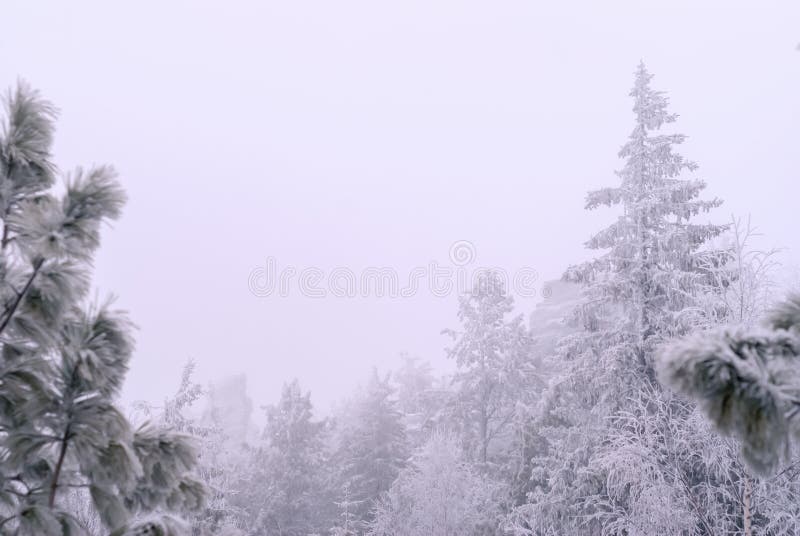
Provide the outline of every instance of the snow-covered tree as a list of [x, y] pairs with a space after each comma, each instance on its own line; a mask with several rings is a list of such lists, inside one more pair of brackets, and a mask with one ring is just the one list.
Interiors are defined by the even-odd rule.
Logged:
[[[632, 490], [646, 500], [658, 498], [656, 503], [636, 504], [604, 528], [634, 526], [646, 533], [659, 526], [660, 532], [682, 534], [692, 529], [674, 521], [680, 519], [699, 522], [694, 528], [702, 533], [727, 533], [741, 531], [745, 536], [793, 521], [791, 514], [765, 515], [772, 506], [791, 503], [798, 487], [790, 478], [783, 478], [786, 488], [765, 487], [750, 475], [738, 456], [739, 445], [736, 441], [715, 437], [695, 406], [653, 386], [648, 386], [627, 402], [620, 414], [622, 426], [609, 440], [610, 447], [604, 449], [605, 461], [613, 467], [614, 486], [609, 486], [609, 493], [628, 493]], [[752, 325], [769, 303], [772, 286], [773, 251], [751, 250], [748, 245], [755, 232], [750, 224], [734, 219], [723, 241], [724, 246], [713, 259], [715, 264], [707, 263], [702, 267], [711, 277], [713, 291], [700, 300], [705, 312], [716, 322], [730, 322], [744, 326]], [[684, 515], [666, 516], [659, 521], [655, 521], [656, 514], [684, 510]], [[661, 489], [657, 494], [648, 495], [649, 490]], [[619, 456], [620, 452], [628, 452], [629, 456]], [[692, 467], [692, 473], [681, 468]], [[696, 478], [700, 471], [704, 478]]]
[[398, 408], [403, 414], [407, 437], [410, 447], [415, 448], [420, 446], [439, 425], [446, 420], [448, 413], [447, 409], [452, 397], [452, 391], [449, 380], [446, 376], [438, 377], [434, 375], [430, 364], [426, 361], [404, 355], [402, 366], [391, 374], [392, 382], [396, 387], [396, 392]]
[[195, 362], [190, 359], [184, 367], [179, 386], [174, 395], [166, 400], [161, 407], [144, 402], [136, 402], [135, 409], [146, 418], [152, 419], [165, 428], [192, 436], [199, 447], [199, 457], [195, 472], [207, 490], [207, 499], [203, 508], [193, 514], [189, 520], [191, 524], [191, 532], [193, 536], [210, 536], [224, 533], [230, 536], [243, 534], [240, 530], [244, 524], [244, 512], [233, 504], [233, 500], [237, 494], [236, 485], [241, 478], [242, 470], [242, 458], [238, 452], [233, 451], [222, 426], [202, 421], [191, 413], [196, 410], [195, 406], [206, 393], [202, 386], [194, 381]]
[[98, 305], [87, 304], [92, 257], [100, 242], [100, 225], [119, 216], [126, 198], [111, 168], [103, 166], [73, 172], [60, 195], [53, 190], [57, 170], [50, 159], [56, 110], [23, 82], [6, 98], [6, 115], [0, 138], [0, 217], [3, 227], [0, 243], [0, 500], [0, 530], [3, 534], [38, 535], [82, 534], [86, 531], [69, 508], [68, 489], [85, 488], [106, 530], [116, 535], [141, 534], [176, 534], [183, 525], [173, 512], [197, 510], [203, 503], [204, 487], [190, 474], [196, 463], [195, 449], [187, 436], [147, 424], [135, 429], [115, 405], [134, 348], [130, 320], [108, 302]]
[[[584, 330], [563, 338], [556, 353], [563, 371], [553, 379], [542, 401], [536, 424], [542, 448], [531, 475], [534, 482], [530, 503], [515, 511], [511, 525], [517, 530], [545, 534], [553, 532], [577, 534], [647, 534], [647, 528], [638, 527], [631, 514], [658, 517], [662, 504], [644, 501], [648, 487], [657, 488], [657, 480], [631, 479], [620, 494], [613, 484], [614, 469], [619, 466], [638, 467], [641, 457], [657, 465], [662, 452], [684, 460], [683, 444], [663, 440], [649, 443], [636, 431], [648, 421], [671, 425], [674, 418], [687, 428], [692, 419], [692, 409], [665, 404], [655, 379], [654, 350], [661, 342], [717, 320], [706, 310], [707, 296], [721, 291], [708, 267], [725, 263], [730, 253], [709, 247], [709, 241], [725, 231], [725, 226], [693, 222], [694, 218], [718, 206], [720, 201], [699, 199], [705, 182], [681, 177], [697, 168], [674, 150], [686, 139], [682, 134], [661, 134], [662, 127], [674, 122], [677, 116], [667, 111], [668, 98], [649, 87], [652, 77], [641, 64], [636, 71], [632, 95], [636, 122], [632, 133], [618, 155], [626, 161], [619, 175], [620, 185], [588, 193], [586, 209], [618, 205], [621, 211], [615, 222], [589, 239], [586, 247], [603, 251], [597, 259], [569, 269], [564, 278], [584, 284], [584, 299], [574, 319]], [[699, 502], [695, 480], [707, 477], [712, 469], [702, 464], [684, 465], [666, 484], [682, 498], [670, 504]], [[704, 504], [686, 514], [687, 534], [701, 534], [705, 530], [701, 513], [711, 507]], [[642, 400], [643, 414], [625, 412]], [[620, 441], [632, 447], [616, 449]], [[680, 479], [688, 479], [689, 485], [681, 486]]]
[[266, 407], [267, 421], [263, 436], [264, 444], [254, 450], [251, 466], [252, 474], [242, 482], [241, 500], [250, 517], [250, 532], [254, 534], [273, 534], [287, 536], [303, 536], [314, 533], [321, 533], [327, 526], [333, 505], [333, 499], [328, 492], [324, 472], [327, 459], [323, 441], [326, 430], [326, 422], [314, 420], [310, 393], [303, 393], [298, 380], [284, 385], [279, 403]]
[[357, 517], [356, 512], [358, 512], [363, 501], [356, 501], [352, 500], [349, 486], [346, 482], [341, 491], [341, 499], [335, 502], [337, 509], [337, 518], [334, 527], [329, 530], [331, 536], [357, 536], [363, 525]]
[[376, 502], [382, 494], [388, 491], [408, 459], [408, 448], [402, 414], [397, 406], [389, 377], [380, 377], [374, 369], [362, 393], [348, 405], [346, 414], [341, 416], [338, 424], [338, 447], [335, 459], [340, 472], [339, 478], [342, 494], [346, 488], [349, 503], [355, 523], [351, 529], [360, 534], [372, 519], [373, 511]]
[[424, 414], [427, 408], [427, 398], [435, 383], [435, 378], [432, 372], [432, 368], [428, 362], [403, 354], [402, 359], [402, 366], [392, 374], [392, 380], [395, 385], [399, 409], [407, 415]]
[[653, 378], [653, 348], [660, 342], [707, 323], [698, 301], [712, 283], [705, 267], [717, 257], [726, 257], [728, 252], [710, 251], [703, 246], [726, 230], [726, 226], [691, 222], [693, 218], [722, 204], [718, 199], [708, 201], [698, 198], [706, 185], [702, 180], [680, 178], [685, 171], [695, 171], [698, 166], [674, 151], [685, 139], [685, 135], [657, 133], [661, 128], [675, 121], [678, 116], [667, 112], [668, 98], [650, 87], [652, 76], [641, 63], [635, 74], [635, 84], [630, 94], [634, 98], [635, 128], [618, 154], [626, 163], [619, 173], [621, 185], [589, 192], [585, 208], [620, 205], [623, 211], [612, 225], [592, 236], [585, 246], [592, 249], [605, 251], [598, 258], [568, 270], [566, 277], [585, 284], [587, 301], [583, 313], [586, 324], [600, 322], [605, 314], [621, 308], [623, 314], [616, 315], [613, 324], [599, 332], [600, 339], [613, 332], [615, 338], [604, 345], [609, 351], [604, 352], [627, 375], [633, 372]]
[[521, 315], [509, 318], [514, 308], [512, 296], [508, 294], [501, 277], [496, 272], [487, 271], [480, 274], [471, 292], [459, 298], [458, 317], [462, 324], [461, 331], [445, 330], [455, 341], [447, 355], [456, 361], [458, 371], [453, 380], [457, 390], [455, 403], [463, 440], [474, 460], [485, 466], [490, 461], [491, 447], [498, 439], [508, 439], [515, 419], [517, 404], [529, 395], [536, 373], [530, 360], [531, 339]]
[[468, 462], [463, 455], [457, 439], [440, 432], [434, 434], [414, 455], [410, 464], [403, 469], [389, 491], [382, 498], [377, 506], [375, 517], [370, 526], [369, 534], [375, 536], [456, 536], [479, 533], [480, 528], [491, 519], [495, 507], [492, 503], [492, 483], [486, 481]]
[[580, 304], [581, 296], [581, 287], [577, 284], [559, 280], [544, 283], [546, 289], [545, 298], [536, 305], [529, 318], [529, 328], [532, 344], [529, 360], [537, 370], [536, 381], [527, 397], [520, 397], [516, 402], [517, 407], [515, 421], [513, 425], [514, 433], [507, 460], [500, 473], [501, 480], [506, 484], [505, 497], [507, 504], [504, 509], [509, 510], [527, 503], [529, 493], [535, 490], [536, 485], [533, 479], [535, 457], [541, 453], [543, 446], [543, 439], [539, 416], [543, 401], [541, 393], [546, 393], [547, 379], [557, 375], [563, 364], [552, 359], [560, 340], [577, 331], [577, 327], [568, 320], [576, 306]]
[[603, 534], [645, 535], [654, 533], [668, 535], [736, 534], [744, 529], [742, 494], [745, 490], [745, 469], [737, 457], [735, 444], [715, 436], [694, 405], [667, 393], [653, 385], [648, 385], [626, 401], [625, 408], [616, 415], [614, 433], [609, 435], [593, 461], [606, 470], [605, 494], [595, 499], [598, 508], [596, 516], [603, 526]]

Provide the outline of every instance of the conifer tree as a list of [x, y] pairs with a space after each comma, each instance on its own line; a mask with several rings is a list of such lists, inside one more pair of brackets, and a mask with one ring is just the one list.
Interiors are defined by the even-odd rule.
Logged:
[[[655, 380], [654, 351], [659, 343], [715, 320], [704, 306], [707, 294], [718, 292], [718, 270], [713, 277], [708, 267], [724, 264], [730, 253], [707, 247], [708, 241], [725, 231], [725, 226], [694, 222], [694, 218], [720, 205], [720, 200], [702, 200], [703, 180], [682, 178], [683, 173], [695, 171], [696, 165], [675, 152], [686, 136], [659, 132], [678, 118], [667, 111], [667, 96], [650, 87], [652, 76], [640, 63], [632, 92], [635, 127], [618, 155], [626, 161], [619, 175], [621, 185], [589, 192], [585, 208], [619, 205], [621, 212], [613, 224], [591, 237], [585, 246], [603, 252], [592, 261], [570, 268], [564, 278], [584, 285], [584, 299], [574, 319], [584, 330], [561, 341], [557, 356], [564, 371], [549, 387], [536, 422], [543, 445], [531, 478], [536, 482], [530, 504], [520, 509], [525, 519], [515, 525], [538, 531], [559, 530], [577, 534], [597, 534], [611, 526], [622, 533], [646, 533], [630, 514], [647, 506], [684, 511], [692, 528], [688, 534], [703, 533], [703, 506], [691, 507], [699, 501], [693, 479], [708, 476], [709, 467], [661, 466], [675, 495], [661, 495], [662, 504], [642, 502], [638, 487], [649, 484], [629, 478], [629, 486], [613, 487], [616, 468], [640, 467], [636, 458], [621, 460], [624, 456], [658, 457], [660, 452], [668, 451], [670, 461], [680, 457], [671, 443], [645, 444], [609, 455], [610, 446], [622, 435], [634, 443], [639, 440], [629, 434], [628, 423], [656, 422], [665, 427], [673, 417], [690, 426], [692, 408], [663, 403], [661, 391]], [[632, 416], [623, 412], [627, 403], [643, 411]]]
[[402, 358], [403, 364], [392, 375], [393, 382], [396, 386], [399, 409], [406, 415], [423, 415], [429, 412], [428, 399], [436, 381], [429, 363], [404, 354]]
[[352, 507], [351, 517], [356, 521], [350, 529], [361, 535], [371, 520], [376, 502], [383, 493], [387, 492], [407, 460], [409, 454], [402, 414], [398, 408], [388, 376], [381, 378], [374, 369], [362, 394], [352, 403], [345, 421], [340, 423], [337, 458], [341, 473], [339, 479], [342, 492], [347, 489], [348, 507]]
[[357, 536], [358, 530], [364, 524], [360, 523], [355, 513], [359, 508], [361, 501], [352, 501], [348, 483], [346, 483], [341, 491], [341, 500], [335, 502], [338, 513], [337, 519], [335, 525], [330, 530], [331, 536]]
[[704, 200], [698, 198], [706, 185], [702, 180], [680, 178], [684, 172], [697, 170], [696, 164], [684, 158], [674, 150], [687, 138], [681, 134], [662, 134], [657, 131], [676, 120], [678, 116], [667, 111], [668, 99], [664, 94], [650, 88], [652, 76], [641, 63], [635, 73], [635, 84], [630, 94], [634, 101], [635, 127], [619, 154], [626, 162], [619, 174], [621, 185], [589, 192], [585, 209], [592, 210], [602, 206], [621, 205], [622, 212], [613, 224], [591, 237], [586, 247], [604, 252], [592, 261], [569, 269], [564, 277], [585, 284], [587, 301], [583, 311], [585, 325], [598, 325], [617, 309], [623, 309], [611, 325], [601, 326], [600, 338], [612, 332], [615, 338], [604, 346], [612, 352], [606, 352], [616, 363], [621, 363], [626, 374], [631, 370], [653, 379], [653, 349], [659, 343], [705, 323], [704, 311], [697, 306], [697, 300], [709, 290], [709, 274], [704, 268], [715, 255], [727, 256], [727, 252], [708, 251], [702, 247], [726, 230], [727, 226], [708, 223], [695, 223], [691, 219], [721, 205], [720, 199]]
[[531, 339], [520, 315], [508, 318], [513, 311], [513, 297], [509, 295], [499, 274], [489, 271], [479, 275], [471, 292], [459, 298], [458, 317], [462, 324], [461, 331], [445, 330], [455, 341], [447, 355], [456, 361], [458, 371], [453, 380], [457, 390], [456, 410], [462, 429], [464, 441], [474, 460], [485, 467], [490, 458], [493, 443], [510, 433], [517, 405], [529, 393], [535, 374], [530, 361]]
[[67, 490], [78, 487], [86, 489], [107, 531], [116, 536], [138, 534], [177, 534], [183, 525], [174, 513], [197, 509], [203, 503], [204, 488], [190, 475], [197, 456], [188, 437], [147, 424], [135, 429], [115, 405], [134, 347], [130, 320], [107, 301], [97, 306], [88, 303], [91, 260], [100, 242], [100, 225], [119, 216], [126, 197], [110, 167], [103, 166], [72, 172], [61, 195], [54, 190], [56, 169], [50, 158], [56, 110], [23, 82], [6, 99], [6, 115], [0, 138], [0, 218], [4, 224], [0, 241], [0, 504], [0, 531], [4, 534], [48, 536], [85, 533], [85, 529], [67, 508]]
[[266, 407], [267, 423], [264, 432], [264, 444], [255, 451], [252, 461], [253, 473], [246, 481], [242, 495], [242, 500], [252, 519], [251, 528], [252, 533], [280, 534], [287, 536], [304, 536], [308, 534], [321, 533], [332, 516], [333, 498], [328, 493], [324, 470], [327, 459], [324, 442], [327, 422], [314, 420], [310, 393], [303, 393], [297, 380], [284, 385], [279, 403]]
[[430, 363], [404, 355], [403, 360], [403, 365], [392, 374], [392, 381], [396, 388], [398, 407], [403, 415], [407, 438], [411, 448], [419, 447], [429, 436], [431, 432], [441, 425], [448, 415], [448, 408], [452, 394], [449, 388], [449, 378], [434, 376]]

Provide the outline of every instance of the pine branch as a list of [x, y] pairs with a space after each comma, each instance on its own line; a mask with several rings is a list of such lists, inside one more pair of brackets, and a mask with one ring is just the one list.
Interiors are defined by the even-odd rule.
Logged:
[[38, 274], [43, 264], [44, 258], [40, 258], [35, 261], [32, 273], [21, 292], [18, 293], [16, 298], [11, 307], [4, 312], [4, 318], [0, 326], [0, 335], [5, 330], [14, 314], [19, 306], [23, 298], [30, 288], [35, 278]]
[[49, 493], [48, 504], [50, 508], [54, 507], [58, 485], [58, 481], [60, 477], [68, 445], [70, 430], [70, 424], [68, 424], [62, 437], [59, 449], [59, 453], [52, 480]]
[[[9, 227], [7, 222], [13, 203], [10, 199], [5, 209], [3, 217], [3, 230], [2, 239], [0, 242], [0, 249], [5, 250], [10, 240], [9, 237]], [[11, 179], [13, 171], [14, 164], [14, 160], [8, 161], [6, 176]]]
[[71, 437], [72, 417], [73, 405], [75, 401], [72, 390], [78, 378], [78, 370], [80, 362], [72, 370], [69, 385], [70, 395], [67, 410], [67, 422], [63, 434], [60, 439], [59, 452], [50, 487], [48, 502], [50, 508], [54, 507], [56, 495], [69, 441]]

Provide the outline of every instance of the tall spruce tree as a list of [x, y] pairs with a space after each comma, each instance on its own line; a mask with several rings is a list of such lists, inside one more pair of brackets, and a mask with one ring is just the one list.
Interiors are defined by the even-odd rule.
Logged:
[[619, 153], [626, 163], [619, 173], [620, 185], [589, 192], [585, 206], [589, 211], [602, 206], [621, 205], [622, 212], [613, 224], [592, 236], [586, 244], [589, 249], [605, 251], [597, 259], [569, 269], [565, 277], [585, 285], [587, 299], [583, 311], [585, 325], [600, 325], [613, 311], [621, 309], [611, 325], [604, 325], [599, 336], [614, 333], [614, 340], [604, 344], [605, 352], [614, 362], [623, 364], [624, 373], [635, 372], [653, 380], [653, 349], [658, 343], [705, 323], [704, 310], [698, 306], [698, 298], [709, 290], [708, 258], [718, 254], [725, 258], [728, 252], [707, 251], [703, 246], [726, 230], [727, 226], [692, 222], [692, 218], [707, 212], [721, 204], [720, 199], [704, 200], [698, 198], [706, 185], [702, 180], [680, 178], [685, 171], [696, 171], [696, 164], [683, 158], [675, 149], [687, 138], [681, 134], [661, 134], [659, 130], [677, 119], [677, 115], [667, 112], [667, 96], [650, 88], [652, 76], [641, 63], [635, 73], [635, 83], [630, 95], [634, 101], [635, 127]]
[[[615, 222], [589, 239], [585, 246], [603, 252], [594, 260], [568, 269], [564, 278], [583, 284], [585, 297], [574, 318], [584, 329], [562, 340], [557, 353], [564, 373], [549, 386], [536, 421], [542, 445], [531, 476], [535, 483], [529, 504], [518, 509], [510, 525], [539, 534], [555, 530], [578, 534], [642, 534], [648, 531], [638, 522], [660, 509], [684, 512], [689, 523], [674, 527], [678, 533], [700, 534], [704, 530], [703, 505], [698, 507], [694, 479], [708, 475], [709, 469], [691, 458], [694, 467], [685, 465], [666, 435], [667, 443], [641, 444], [630, 430], [654, 419], [662, 426], [675, 417], [689, 427], [692, 409], [664, 402], [655, 378], [654, 353], [657, 344], [710, 322], [715, 316], [704, 307], [706, 294], [719, 291], [708, 267], [724, 263], [730, 253], [707, 248], [708, 241], [725, 231], [725, 226], [693, 222], [693, 218], [718, 207], [721, 201], [700, 199], [705, 182], [681, 177], [697, 167], [675, 151], [686, 136], [659, 132], [678, 117], [667, 111], [668, 98], [650, 87], [652, 76], [641, 63], [635, 73], [635, 83], [630, 95], [634, 101], [635, 127], [618, 155], [626, 161], [619, 175], [621, 185], [589, 192], [586, 201], [586, 209], [617, 205], [622, 210]], [[672, 493], [658, 497], [658, 504], [631, 475], [645, 473], [638, 455], [652, 461], [667, 450], [667, 458], [654, 462]], [[622, 436], [630, 447], [609, 456], [609, 448]], [[642, 413], [623, 411], [628, 403]], [[714, 501], [713, 493], [703, 498]], [[621, 475], [620, 468], [631, 470]]]
[[134, 347], [129, 319], [108, 303], [93, 306], [87, 302], [92, 257], [100, 242], [100, 225], [119, 216], [126, 198], [111, 168], [103, 166], [73, 172], [60, 196], [54, 190], [56, 169], [50, 158], [56, 110], [23, 82], [6, 99], [6, 115], [0, 138], [0, 216], [3, 226], [0, 248], [0, 519], [1, 533], [44, 536], [83, 534], [85, 530], [64, 502], [68, 489], [86, 488], [106, 529], [114, 535], [179, 533], [183, 524], [172, 513], [196, 509], [202, 504], [204, 489], [190, 474], [197, 455], [186, 436], [152, 426], [133, 427], [115, 405]]

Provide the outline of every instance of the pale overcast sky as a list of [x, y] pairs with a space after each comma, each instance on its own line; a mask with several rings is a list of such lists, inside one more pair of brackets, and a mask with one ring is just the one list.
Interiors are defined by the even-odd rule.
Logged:
[[[61, 109], [56, 146], [56, 161], [65, 171], [79, 164], [110, 163], [117, 167], [131, 199], [121, 220], [105, 233], [94, 280], [101, 293], [114, 292], [139, 326], [137, 350], [124, 398], [158, 401], [175, 389], [185, 359], [195, 357], [200, 381], [245, 371], [256, 404], [276, 399], [281, 382], [296, 376], [322, 407], [345, 394], [375, 366], [393, 367], [404, 350], [445, 368], [443, 327], [456, 327], [456, 296], [436, 297], [423, 287], [411, 298], [308, 298], [291, 287], [289, 297], [257, 297], [247, 288], [250, 274], [273, 257], [280, 267], [363, 270], [368, 267], [394, 267], [403, 281], [416, 266], [448, 265], [451, 243], [468, 240], [478, 253], [473, 265], [536, 269], [540, 281], [559, 277], [565, 267], [588, 257], [581, 243], [614, 217], [609, 211], [586, 214], [582, 207], [586, 190], [616, 183], [617, 153], [633, 126], [628, 92], [640, 58], [655, 75], [654, 86], [669, 92], [673, 111], [682, 115], [675, 129], [690, 136], [682, 151], [701, 165], [697, 175], [708, 180], [707, 194], [727, 201], [714, 220], [750, 213], [766, 244], [788, 248], [783, 260], [790, 266], [800, 258], [795, 218], [798, 193], [800, 74], [800, 2], [614, 2], [374, 0], [43, 2], [5, 0], [2, 12], [0, 87], [24, 77]], [[535, 299], [519, 300], [520, 312], [530, 311]]]

